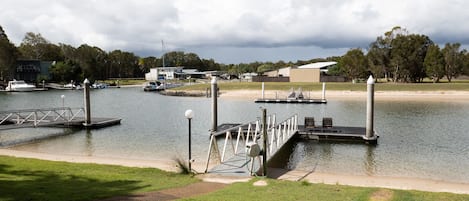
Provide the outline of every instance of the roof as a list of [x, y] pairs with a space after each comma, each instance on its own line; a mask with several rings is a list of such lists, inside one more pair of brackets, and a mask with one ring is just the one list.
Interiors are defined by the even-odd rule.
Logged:
[[299, 69], [320, 69], [335, 65], [338, 63], [336, 62], [315, 62], [317, 63], [305, 64], [307, 65], [298, 66]]

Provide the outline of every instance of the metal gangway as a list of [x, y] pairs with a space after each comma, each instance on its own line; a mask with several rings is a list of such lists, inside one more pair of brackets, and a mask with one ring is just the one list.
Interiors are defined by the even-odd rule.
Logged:
[[84, 121], [84, 117], [78, 115], [84, 115], [84, 108], [59, 107], [57, 108], [29, 109], [16, 110], [4, 111], [0, 111], [0, 130], [13, 129], [20, 128], [33, 127], [48, 126], [61, 125], [65, 125], [73, 123], [80, 123]]
[[[266, 161], [268, 162], [298, 131], [298, 115], [294, 115], [278, 123], [276, 121], [276, 115], [275, 114], [267, 116], [265, 128], [267, 129], [266, 147], [263, 147], [263, 142], [264, 140], [262, 132], [264, 127], [259, 120], [254, 121], [226, 129], [212, 134], [210, 138], [210, 141], [205, 172], [208, 172], [209, 165], [212, 158], [217, 159], [218, 165], [213, 168], [210, 172], [225, 174], [251, 175], [259, 169], [261, 164], [260, 157], [252, 158], [246, 156], [246, 146], [249, 144], [255, 143], [259, 145], [262, 150], [266, 151]], [[220, 148], [218, 144], [220, 142], [224, 145]], [[259, 162], [255, 166], [256, 158]]]

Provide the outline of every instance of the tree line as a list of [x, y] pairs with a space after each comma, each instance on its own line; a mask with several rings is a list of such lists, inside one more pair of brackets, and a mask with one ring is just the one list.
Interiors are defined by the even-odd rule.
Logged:
[[178, 51], [167, 52], [161, 57], [140, 57], [131, 52], [116, 50], [107, 52], [97, 47], [84, 44], [77, 47], [61, 43], [57, 44], [51, 43], [39, 33], [28, 32], [18, 47], [10, 42], [2, 27], [0, 25], [0, 80], [12, 80], [17, 59], [26, 59], [46, 61], [55, 61], [49, 70], [51, 77], [50, 81], [59, 82], [68, 82], [72, 80], [82, 80], [86, 78], [93, 80], [102, 80], [112, 78], [141, 78], [150, 68], [166, 66], [183, 66], [189, 68], [195, 68], [200, 71], [221, 70], [233, 75], [239, 75], [243, 73], [253, 72], [260, 73], [290, 66], [298, 66], [314, 62], [329, 61], [337, 61], [339, 65], [329, 70], [329, 74], [345, 76], [351, 80], [365, 78], [371, 73], [378, 78], [384, 78], [397, 82], [421, 82], [428, 77], [436, 82], [445, 77], [450, 81], [460, 75], [469, 75], [469, 54], [465, 49], [461, 50], [460, 43], [447, 43], [442, 49], [427, 36], [407, 33], [408, 31], [400, 27], [396, 27], [380, 36], [370, 44], [366, 52], [359, 48], [352, 49], [342, 56], [285, 62], [281, 60], [276, 62], [257, 62], [233, 64], [218, 63], [212, 59], [201, 59], [197, 54]]
[[49, 81], [60, 82], [68, 82], [71, 80], [82, 80], [85, 78], [92, 80], [103, 80], [111, 78], [142, 78], [148, 72], [150, 68], [166, 66], [183, 66], [195, 68], [201, 71], [210, 70], [219, 70], [221, 65], [217, 63], [212, 59], [201, 59], [197, 54], [178, 51], [169, 52], [164, 54], [164, 65], [163, 59], [152, 56], [142, 58], [133, 53], [120, 50], [115, 50], [107, 52], [98, 47], [85, 44], [75, 47], [63, 43], [55, 44], [51, 43], [39, 33], [28, 32], [18, 47], [11, 43], [8, 38], [2, 27], [0, 25], [0, 80], [9, 80], [13, 79], [17, 60], [29, 60], [54, 61], [49, 71], [51, 77]]
[[447, 43], [441, 48], [431, 40], [428, 36], [417, 34], [411, 34], [406, 30], [400, 27], [395, 27], [378, 38], [370, 44], [366, 54], [359, 48], [349, 50], [346, 54], [339, 58], [337, 67], [329, 71], [333, 74], [346, 76], [350, 79], [366, 78], [370, 74], [378, 78], [383, 78], [395, 82], [422, 82], [424, 78], [429, 78], [438, 83], [442, 78], [446, 78], [450, 82], [455, 78], [461, 75], [469, 75], [469, 54], [466, 49], [461, 50], [461, 44], [457, 43]]

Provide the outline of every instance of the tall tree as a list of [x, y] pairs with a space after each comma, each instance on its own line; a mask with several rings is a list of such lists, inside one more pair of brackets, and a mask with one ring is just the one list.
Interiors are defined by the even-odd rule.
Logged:
[[432, 79], [434, 83], [439, 82], [440, 79], [444, 77], [445, 73], [445, 68], [444, 57], [438, 45], [434, 44], [429, 46], [427, 53], [425, 57], [424, 64], [426, 72], [427, 75], [432, 78]]
[[396, 69], [394, 77], [395, 81], [399, 80], [405, 82], [420, 82], [426, 77], [425, 70], [423, 64], [426, 54], [428, 47], [434, 43], [428, 38], [430, 37], [423, 35], [412, 34], [408, 35], [400, 35], [395, 38], [392, 42], [391, 57], [391, 65], [395, 66]]
[[408, 31], [400, 26], [396, 26], [389, 31], [385, 32], [383, 36], [379, 36], [376, 40], [370, 44], [369, 49], [367, 55], [368, 63], [373, 74], [377, 77], [381, 77], [383, 73], [386, 78], [391, 77], [395, 78], [396, 70], [391, 64], [391, 57], [392, 43], [395, 38], [399, 36], [404, 36], [408, 35]]
[[9, 41], [8, 37], [2, 27], [0, 25], [0, 80], [9, 80], [13, 79], [14, 76], [15, 64], [19, 53], [16, 47]]
[[444, 54], [445, 66], [446, 76], [449, 82], [451, 82], [453, 78], [458, 76], [462, 72], [463, 58], [463, 53], [459, 49], [461, 45], [459, 43], [455, 43], [453, 44], [447, 43], [443, 49], [442, 50], [443, 56]]
[[37, 34], [31, 32], [27, 32], [21, 44], [20, 45], [19, 50], [21, 54], [21, 58], [26, 59], [30, 59], [43, 60], [52, 61], [63, 60], [63, 55], [61, 54], [61, 50], [59, 46], [52, 44], [39, 33]]
[[367, 60], [362, 50], [358, 48], [354, 49], [352, 49], [347, 52], [341, 59], [338, 64], [340, 67], [342, 72], [349, 78], [353, 80], [366, 76], [367, 64]]

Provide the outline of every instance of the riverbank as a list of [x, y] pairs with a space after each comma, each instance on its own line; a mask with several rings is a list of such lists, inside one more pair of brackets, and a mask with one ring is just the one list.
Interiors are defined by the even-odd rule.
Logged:
[[[382, 100], [383, 101], [469, 101], [469, 92], [465, 91], [375, 91], [375, 99], [378, 101]], [[220, 94], [221, 98], [235, 99], [252, 100], [262, 97], [261, 90], [222, 90]], [[326, 91], [325, 98], [328, 100], [366, 100], [366, 91]], [[287, 98], [289, 91], [266, 90], [263, 97], [273, 99], [278, 98]], [[322, 98], [322, 91], [303, 91], [303, 95], [307, 98], [319, 99]]]
[[[314, 172], [310, 173], [308, 172], [295, 170], [287, 171], [280, 169], [269, 169], [274, 178], [285, 180], [290, 180], [295, 181], [301, 179], [313, 183], [321, 183], [334, 185], [336, 184], [363, 187], [373, 187], [397, 189], [408, 190], [416, 190], [434, 192], [447, 192], [461, 194], [469, 194], [469, 183], [459, 183], [417, 178], [392, 177], [378, 176], [350, 175], [344, 175]], [[31, 158], [54, 161], [60, 161], [76, 163], [88, 163], [127, 166], [127, 167], [156, 168], [168, 171], [177, 172], [178, 168], [173, 160], [142, 160], [104, 157], [54, 154], [39, 153], [6, 149], [0, 149], [0, 155], [27, 158]], [[211, 174], [200, 176], [204, 180], [210, 182], [229, 183], [243, 181], [247, 180], [240, 178], [229, 178]], [[203, 172], [205, 163], [195, 162], [192, 167], [199, 173]]]

